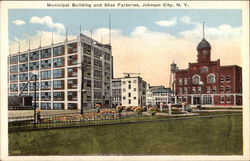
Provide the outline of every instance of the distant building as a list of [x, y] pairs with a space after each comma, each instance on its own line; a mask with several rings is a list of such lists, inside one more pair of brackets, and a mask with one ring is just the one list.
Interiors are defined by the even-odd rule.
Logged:
[[[142, 78], [138, 76], [139, 77], [132, 77], [116, 78], [112, 80], [112, 105], [114, 106], [118, 105], [127, 106], [146, 106], [146, 88], [147, 84]], [[120, 87], [120, 91], [119, 89]]]
[[[78, 39], [63, 42], [18, 53], [9, 55], [9, 95], [11, 96], [18, 95], [29, 79], [33, 74], [34, 71], [38, 73], [38, 78], [36, 87], [37, 95], [37, 106], [44, 110], [47, 109], [81, 109], [81, 102], [83, 102], [83, 108], [93, 108], [96, 103], [102, 104], [104, 106], [110, 106], [111, 102], [111, 83], [113, 66], [112, 59], [113, 61], [111, 46], [104, 44], [98, 42], [82, 34], [76, 38]], [[23, 95], [27, 95], [34, 96], [34, 89], [35, 85], [33, 78], [22, 94]], [[82, 82], [83, 80], [83, 88], [81, 88]], [[82, 70], [81, 63], [83, 67], [83, 73]]]
[[198, 44], [197, 49], [198, 54], [197, 57], [197, 62], [193, 63], [189, 63], [188, 69], [179, 69], [176, 71], [175, 80], [176, 80], [175, 85], [177, 102], [187, 102], [190, 104], [195, 105], [199, 104], [206, 105], [242, 105], [242, 68], [236, 65], [222, 66], [220, 64], [220, 58], [216, 61], [210, 61], [211, 49], [211, 45], [203, 38], [201, 42]]
[[166, 88], [163, 86], [150, 86], [148, 83], [147, 90], [147, 106], [153, 106], [160, 107], [161, 102], [162, 103], [165, 104], [169, 102], [171, 102], [172, 95], [171, 90], [170, 88]]
[[112, 79], [112, 88], [111, 86], [112, 90], [112, 107], [115, 107], [119, 105], [122, 105], [122, 99], [121, 101], [122, 96], [122, 92], [121, 83], [122, 82], [121, 78], [116, 78]]

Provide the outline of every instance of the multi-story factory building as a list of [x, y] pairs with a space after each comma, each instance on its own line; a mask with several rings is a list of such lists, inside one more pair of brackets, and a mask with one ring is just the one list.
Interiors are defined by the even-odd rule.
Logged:
[[[113, 60], [111, 46], [109, 45], [100, 43], [85, 35], [81, 34], [76, 39], [55, 44], [9, 55], [9, 96], [19, 95], [22, 89], [34, 73], [37, 73], [36, 95], [37, 99], [37, 107], [44, 109], [81, 109], [81, 103], [83, 103], [83, 108], [93, 108], [96, 103], [100, 104], [103, 106], [110, 106], [111, 102], [111, 80], [113, 76]], [[29, 95], [34, 96], [35, 83], [34, 82], [34, 76], [23, 91], [21, 95]]]

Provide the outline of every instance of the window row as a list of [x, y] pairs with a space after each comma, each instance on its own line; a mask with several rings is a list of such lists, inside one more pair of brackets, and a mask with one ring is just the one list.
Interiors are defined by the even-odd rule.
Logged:
[[[205, 93], [203, 92], [210, 93], [216, 93], [217, 91], [217, 87], [215, 86], [212, 87], [208, 86], [206, 87], [206, 91], [202, 91], [202, 88], [200, 87], [194, 87], [190, 88], [186, 87], [182, 88], [178, 88], [178, 93], [181, 94], [197, 93]], [[232, 92], [231, 86], [220, 86], [220, 93], [231, 92]]]

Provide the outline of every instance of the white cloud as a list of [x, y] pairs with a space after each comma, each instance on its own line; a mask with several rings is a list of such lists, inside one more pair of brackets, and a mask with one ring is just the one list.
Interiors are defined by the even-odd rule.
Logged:
[[26, 24], [25, 23], [25, 21], [21, 20], [16, 20], [12, 21], [12, 23], [18, 26]]
[[34, 16], [32, 17], [31, 17], [29, 21], [30, 23], [39, 24], [45, 25], [52, 29], [56, 29], [58, 33], [62, 33], [65, 32], [65, 26], [61, 23], [54, 23], [52, 17], [48, 16], [40, 17], [42, 18]]
[[199, 24], [195, 21], [193, 21], [191, 17], [187, 16], [182, 16], [184, 17], [179, 18], [179, 20], [181, 23], [188, 24]]
[[[227, 24], [224, 24], [217, 27], [206, 27], [205, 25], [205, 38], [211, 40], [225, 38], [223, 39], [238, 38], [241, 36], [241, 27], [233, 27]], [[197, 24], [194, 29], [190, 30], [183, 31], [179, 33], [180, 36], [185, 38], [188, 39], [201, 39], [203, 35], [203, 29], [202, 24]]]
[[172, 18], [171, 20], [167, 20], [159, 21], [156, 22], [157, 25], [165, 27], [174, 26], [176, 24], [177, 20], [176, 18]]

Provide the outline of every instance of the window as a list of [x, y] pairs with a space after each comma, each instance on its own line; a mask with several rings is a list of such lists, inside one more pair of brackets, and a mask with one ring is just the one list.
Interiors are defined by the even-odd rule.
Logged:
[[104, 65], [105, 70], [109, 71], [110, 69], [110, 64], [105, 62]]
[[51, 88], [51, 81], [42, 81], [41, 84], [41, 89], [44, 90], [50, 90]]
[[28, 73], [22, 73], [24, 74], [19, 74], [19, 81], [28, 81]]
[[134, 97], [134, 100], [136, 100], [136, 97]]
[[53, 61], [53, 66], [56, 67], [60, 67], [64, 66], [64, 57], [59, 57], [61, 58], [54, 58]]
[[126, 84], [126, 81], [123, 81], [123, 84]]
[[131, 97], [131, 93], [128, 93], [128, 97]]
[[135, 80], [132, 82], [136, 83], [138, 81]]
[[77, 79], [71, 79], [69, 80], [68, 81], [68, 89], [77, 89]]
[[53, 89], [64, 89], [64, 80], [56, 80], [54, 81], [53, 82]]
[[57, 46], [59, 47], [54, 47], [53, 50], [53, 56], [57, 56], [64, 55], [64, 46]]
[[35, 62], [33, 62], [29, 63], [29, 70], [32, 70], [30, 71], [34, 70], [38, 70], [39, 68], [39, 61]]
[[10, 84], [10, 90], [11, 92], [16, 91], [18, 91], [18, 84]]
[[217, 91], [216, 86], [213, 86], [213, 92], [216, 93]]
[[126, 98], [127, 97], [123, 96], [123, 100], [126, 100]]
[[231, 86], [226, 86], [226, 92], [231, 92]]
[[94, 48], [94, 56], [99, 59], [102, 57], [102, 51], [96, 48]]
[[220, 82], [223, 83], [224, 83], [225, 79], [225, 76], [222, 75], [220, 79]]
[[100, 92], [94, 92], [94, 99], [102, 99], [102, 93]]
[[87, 56], [84, 55], [83, 58], [84, 61], [87, 65], [91, 65], [91, 57]]
[[59, 101], [64, 100], [64, 92], [53, 92], [53, 97], [54, 101]]
[[177, 93], [182, 94], [182, 88], [179, 88], [179, 92]]
[[45, 60], [41, 61], [41, 69], [44, 69], [51, 68], [51, 59], [47, 59], [49, 60]]
[[105, 76], [105, 80], [108, 80], [109, 82], [110, 78], [110, 73], [105, 72], [104, 74]]
[[20, 64], [19, 67], [19, 72], [24, 72], [28, 71], [28, 64], [27, 63], [25, 64]]
[[17, 65], [12, 65], [14, 66], [10, 66], [10, 73], [14, 73], [19, 71], [18, 70]]
[[201, 93], [201, 87], [197, 87], [198, 94], [199, 93]]
[[94, 81], [94, 88], [102, 88], [102, 82], [98, 81]]
[[77, 75], [77, 67], [73, 67], [75, 68], [68, 68], [68, 72], [66, 73], [68, 73], [68, 77], [76, 77]]
[[187, 87], [184, 87], [184, 94], [187, 94]]
[[68, 63], [69, 67], [71, 65], [76, 65], [77, 63], [77, 55], [71, 55], [73, 56], [68, 56]]
[[39, 82], [36, 83], [36, 85], [35, 87], [35, 83], [33, 82], [31, 83], [29, 83], [29, 89], [30, 91], [34, 91], [35, 89], [36, 88], [36, 90], [39, 90]]
[[229, 82], [231, 81], [231, 79], [230, 75], [227, 75], [226, 77], [226, 81]]
[[94, 59], [94, 65], [95, 67], [99, 67], [102, 68], [102, 62], [100, 60]]
[[68, 54], [77, 53], [77, 43], [72, 43], [67, 45], [68, 49]]
[[83, 44], [83, 52], [86, 54], [91, 54], [91, 46], [87, 44]]
[[178, 81], [179, 85], [182, 85], [182, 78], [179, 78]]
[[41, 74], [41, 79], [50, 79], [51, 77], [51, 71], [50, 70], [48, 71], [42, 71]]
[[201, 72], [204, 73], [208, 72], [208, 67], [205, 67], [205, 66], [201, 68]]
[[[33, 101], [35, 98], [35, 93], [33, 92], [29, 94], [29, 95], [33, 97]], [[36, 100], [39, 100], [39, 92], [36, 92]], [[37, 106], [38, 108], [38, 103]]]
[[124, 87], [123, 92], [126, 92], [126, 89]]
[[199, 85], [200, 81], [200, 76], [196, 75], [194, 75], [192, 79], [193, 84]]
[[192, 87], [192, 93], [196, 93], [196, 87]]
[[210, 83], [215, 83], [215, 75], [213, 74], [209, 74], [207, 77], [207, 82]]
[[41, 103], [41, 109], [44, 110], [51, 110], [51, 103], [49, 102], [45, 103]]
[[30, 62], [31, 61], [40, 59], [39, 58], [39, 51], [34, 51], [36, 52], [31, 52], [29, 55]]
[[134, 88], [134, 91], [136, 91], [136, 88]]
[[223, 93], [224, 93], [224, 86], [220, 86], [220, 92]]
[[86, 88], [91, 88], [91, 80], [84, 80], [84, 84]]
[[75, 103], [68, 103], [68, 109], [70, 110], [77, 109], [77, 104]]
[[226, 96], [227, 103], [230, 103], [231, 101], [231, 97], [230, 96]]
[[24, 62], [28, 61], [28, 54], [23, 54], [19, 55], [19, 62]]
[[187, 85], [187, 78], [184, 78], [184, 85]]
[[129, 89], [131, 89], [131, 85], [129, 83], [128, 88]]
[[224, 103], [224, 96], [220, 96], [220, 103]]
[[10, 57], [10, 64], [14, 64], [18, 62], [18, 56], [14, 56]]
[[211, 87], [209, 85], [207, 88], [207, 93], [211, 93]]
[[211, 95], [204, 95], [203, 98], [203, 104], [212, 104], [212, 99]]
[[46, 58], [52, 57], [51, 56], [51, 49], [45, 49], [41, 51], [41, 59]]
[[128, 104], [131, 104], [131, 99], [128, 99]]
[[53, 70], [53, 78], [64, 78], [64, 69], [55, 69], [57, 70]]
[[101, 78], [102, 78], [102, 71], [96, 70], [94, 70], [94, 77]]
[[10, 81], [13, 82], [18, 80], [18, 75], [16, 74], [12, 75], [10, 75]]
[[107, 53], [105, 53], [104, 56], [104, 60], [105, 60], [109, 61], [110, 59], [110, 55]]
[[64, 108], [64, 103], [54, 103], [53, 105], [53, 109], [56, 110], [63, 110]]
[[51, 100], [51, 93], [49, 92], [41, 92], [41, 100]]

